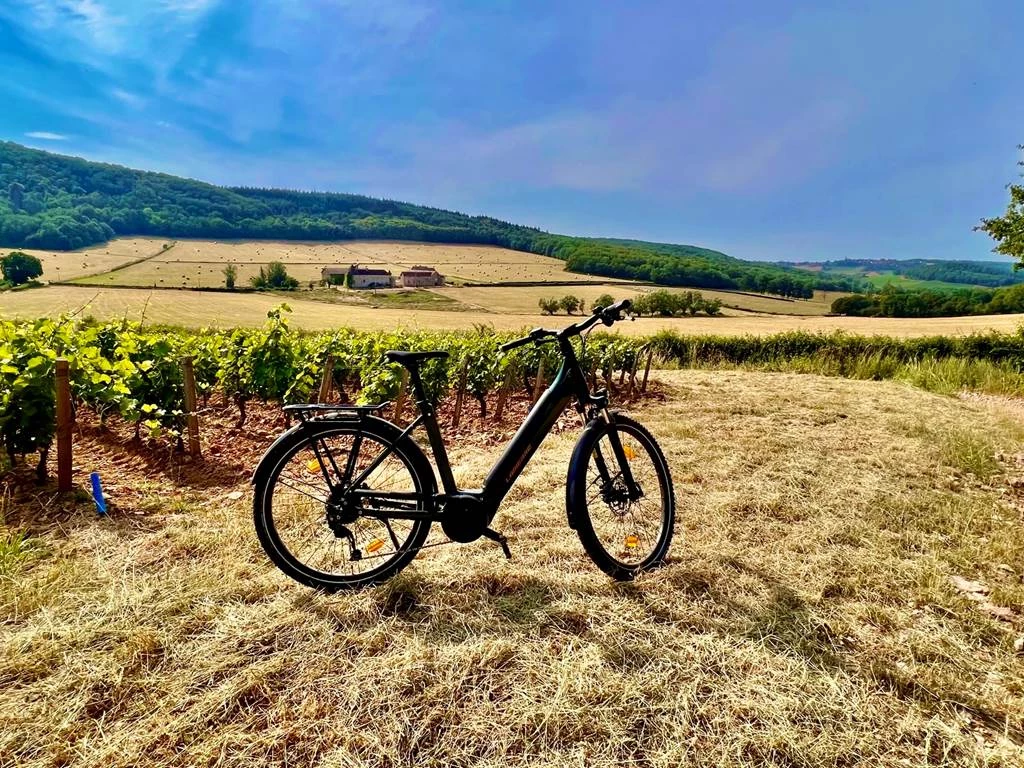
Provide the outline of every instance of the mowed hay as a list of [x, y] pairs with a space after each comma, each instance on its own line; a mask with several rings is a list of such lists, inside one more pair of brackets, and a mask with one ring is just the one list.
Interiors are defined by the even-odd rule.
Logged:
[[0, 254], [5, 254], [13, 249], [34, 255], [40, 259], [43, 267], [42, 279], [46, 281], [68, 281], [90, 275], [101, 275], [135, 261], [158, 254], [169, 240], [165, 238], [120, 238], [107, 243], [76, 251], [54, 251], [5, 248], [0, 250]]
[[[190, 327], [259, 326], [266, 320], [266, 312], [285, 301], [294, 311], [290, 318], [295, 327], [312, 330], [346, 327], [368, 330], [401, 327], [431, 329], [471, 329], [478, 324], [490, 324], [497, 330], [513, 330], [536, 326], [559, 328], [578, 320], [580, 316], [502, 313], [495, 311], [452, 311], [347, 305], [343, 306], [303, 298], [303, 292], [268, 294], [101, 288], [66, 286], [49, 286], [28, 291], [0, 295], [0, 317], [30, 319], [77, 311], [100, 319], [123, 318]], [[842, 330], [855, 334], [906, 337], [937, 335], [963, 335], [991, 330], [1014, 332], [1024, 319], [1024, 315], [993, 315], [928, 319], [793, 316], [742, 314], [721, 317], [649, 318], [615, 324], [614, 332], [632, 335], [650, 335], [667, 328], [684, 334], [762, 335], [797, 329], [810, 332]], [[570, 287], [553, 287], [545, 292], [557, 295], [578, 291]], [[616, 296], [633, 292], [629, 289], [600, 290]], [[362, 297], [371, 293], [351, 292]], [[454, 288], [450, 296], [458, 299]]]
[[[574, 435], [553, 435], [513, 489], [494, 526], [509, 535], [515, 559], [507, 563], [490, 541], [424, 551], [402, 575], [380, 588], [326, 597], [292, 584], [271, 566], [254, 539], [246, 496], [232, 502], [229, 487], [171, 489], [154, 484], [138, 512], [100, 521], [83, 506], [58, 529], [35, 531], [36, 549], [0, 580], [0, 754], [11, 765], [153, 766], [160, 765], [534, 765], [1019, 766], [1024, 733], [1024, 672], [1012, 644], [1021, 631], [1023, 545], [1015, 475], [1023, 430], [996, 406], [931, 395], [899, 384], [824, 379], [816, 376], [693, 371], [659, 374], [666, 399], [635, 413], [657, 435], [672, 467], [681, 516], [669, 565], [631, 584], [612, 584], [590, 563], [564, 519], [564, 477]], [[991, 606], [1012, 608], [1010, 620], [1000, 621], [949, 583], [953, 575], [985, 584]], [[478, 482], [491, 459], [473, 446], [455, 450], [462, 482]]]

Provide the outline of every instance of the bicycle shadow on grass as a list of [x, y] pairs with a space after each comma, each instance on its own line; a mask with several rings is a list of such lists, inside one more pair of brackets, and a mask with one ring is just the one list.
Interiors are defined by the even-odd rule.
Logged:
[[367, 628], [383, 621], [390, 621], [417, 628], [450, 642], [457, 642], [481, 635], [505, 635], [534, 629], [547, 621], [559, 596], [559, 589], [553, 582], [527, 575], [485, 573], [467, 576], [457, 584], [410, 570], [397, 575], [380, 585], [361, 592], [325, 596], [310, 592], [299, 595], [294, 602], [295, 607], [329, 620], [339, 629]]

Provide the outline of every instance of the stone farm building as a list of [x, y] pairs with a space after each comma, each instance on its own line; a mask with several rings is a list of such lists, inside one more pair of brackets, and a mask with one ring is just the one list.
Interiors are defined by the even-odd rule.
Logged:
[[400, 282], [403, 287], [434, 286], [440, 286], [444, 284], [444, 277], [434, 267], [417, 265], [406, 271], [403, 271], [400, 275]]
[[322, 268], [321, 275], [322, 282], [329, 284], [343, 284], [349, 268], [337, 266], [330, 266]]
[[357, 263], [346, 268], [342, 267], [326, 267], [322, 269], [321, 275], [324, 282], [334, 284], [344, 282], [353, 289], [376, 288], [389, 288], [393, 286], [395, 280], [389, 270], [360, 267]]

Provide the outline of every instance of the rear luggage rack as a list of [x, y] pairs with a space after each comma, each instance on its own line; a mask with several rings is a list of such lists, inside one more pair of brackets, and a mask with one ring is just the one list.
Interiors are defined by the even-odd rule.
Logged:
[[312, 418], [320, 420], [359, 420], [366, 416], [378, 414], [391, 403], [387, 401], [379, 404], [362, 406], [350, 405], [324, 404], [296, 404], [286, 405], [282, 408], [289, 418], [293, 416], [304, 422]]

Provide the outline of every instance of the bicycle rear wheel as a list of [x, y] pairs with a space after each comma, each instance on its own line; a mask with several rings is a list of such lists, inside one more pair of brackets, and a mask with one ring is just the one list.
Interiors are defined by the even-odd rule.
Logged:
[[[630, 580], [640, 573], [662, 564], [671, 544], [675, 519], [675, 499], [668, 465], [655, 439], [641, 424], [616, 413], [611, 423], [597, 422], [585, 432], [573, 454], [567, 486], [568, 514], [587, 553], [598, 567], [617, 580]], [[630, 492], [630, 475], [635, 483], [635, 493]]]
[[[254, 491], [254, 522], [259, 539], [267, 555], [283, 572], [300, 583], [328, 592], [377, 584], [398, 572], [412, 559], [429, 534], [430, 520], [395, 519], [387, 514], [398, 509], [424, 511], [424, 499], [434, 491], [433, 473], [421, 451], [410, 441], [402, 441], [359, 485], [360, 496], [354, 498], [342, 481], [347, 471], [350, 480], [358, 478], [394, 441], [394, 436], [373, 425], [326, 422], [302, 426], [270, 449], [262, 461]], [[421, 500], [396, 501], [392, 498], [374, 496], [374, 492], [416, 494]]]

